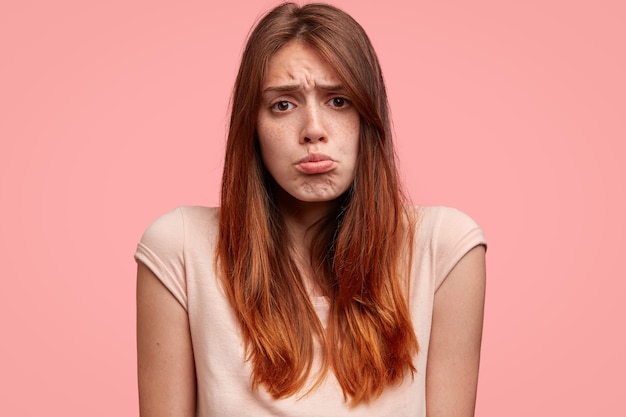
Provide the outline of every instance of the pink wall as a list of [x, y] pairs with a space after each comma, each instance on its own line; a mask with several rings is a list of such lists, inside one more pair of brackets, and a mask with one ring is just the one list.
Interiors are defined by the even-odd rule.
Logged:
[[[624, 416], [623, 394], [626, 369], [624, 331], [626, 200], [626, 52], [625, 7], [622, 1], [401, 1], [372, 2], [346, 0], [335, 2], [363, 24], [378, 49], [388, 84], [403, 173], [415, 203], [452, 205], [469, 213], [485, 228], [490, 244], [488, 254], [489, 286], [477, 416]], [[134, 248], [144, 228], [159, 214], [183, 204], [216, 205], [229, 96], [243, 42], [252, 22], [275, 1], [224, 2], [217, 9], [205, 1], [21, 1], [0, 5], [0, 251], [3, 289], [0, 296], [0, 415], [128, 416], [137, 414], [134, 325]]]

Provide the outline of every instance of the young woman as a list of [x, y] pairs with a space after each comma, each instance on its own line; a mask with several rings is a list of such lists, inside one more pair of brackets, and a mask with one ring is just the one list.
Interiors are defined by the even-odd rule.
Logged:
[[350, 16], [332, 6], [282, 4], [265, 16], [250, 35], [235, 85], [224, 169], [220, 208], [182, 207], [162, 216], [146, 230], [135, 256], [138, 261], [138, 361], [141, 416], [470, 416], [474, 413], [484, 301], [484, 237], [479, 227], [460, 211], [438, 207], [411, 208], [403, 197], [395, 164], [385, 88], [378, 60], [364, 31]]

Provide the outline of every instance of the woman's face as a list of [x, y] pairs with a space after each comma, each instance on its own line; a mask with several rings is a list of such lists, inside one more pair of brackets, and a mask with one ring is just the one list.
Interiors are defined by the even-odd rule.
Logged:
[[278, 185], [293, 198], [305, 202], [321, 202], [336, 199], [349, 188], [354, 178], [357, 163], [360, 119], [335, 72], [309, 45], [294, 40], [278, 51], [269, 61], [267, 75], [263, 87], [262, 102], [257, 121], [257, 131], [263, 163]]

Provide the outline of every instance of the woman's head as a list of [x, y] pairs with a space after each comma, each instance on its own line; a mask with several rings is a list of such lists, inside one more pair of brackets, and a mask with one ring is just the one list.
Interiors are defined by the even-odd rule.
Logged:
[[267, 79], [270, 60], [288, 45], [300, 43], [313, 51], [334, 70], [352, 107], [359, 114], [359, 154], [355, 176], [364, 180], [362, 173], [386, 167], [395, 171], [393, 148], [391, 142], [386, 93], [378, 60], [367, 36], [359, 24], [343, 11], [325, 4], [311, 4], [300, 7], [291, 3], [286, 3], [274, 9], [261, 19], [250, 35], [243, 55], [232, 98], [232, 111], [224, 172], [223, 195], [234, 186], [241, 192], [249, 192], [250, 187], [255, 188], [259, 184], [250, 184], [264, 181], [264, 166], [258, 142], [258, 127], [259, 112], [263, 103], [263, 87]]
[[290, 42], [273, 55], [269, 62], [263, 86], [262, 99], [257, 118], [256, 132], [261, 158], [265, 168], [277, 185], [275, 199], [284, 210], [304, 202], [325, 203], [316, 206], [317, 215], [324, 213], [320, 209], [336, 206], [334, 202], [350, 188], [355, 176], [359, 150], [360, 118], [334, 69], [316, 53], [314, 49], [303, 42], [295, 40]]

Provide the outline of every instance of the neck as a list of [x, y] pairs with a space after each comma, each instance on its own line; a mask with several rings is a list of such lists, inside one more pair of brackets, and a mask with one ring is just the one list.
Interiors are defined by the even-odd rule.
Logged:
[[311, 264], [311, 245], [312, 239], [316, 232], [315, 227], [316, 223], [333, 211], [340, 202], [336, 200], [324, 202], [304, 202], [294, 198], [283, 190], [281, 188], [277, 193], [277, 204], [283, 216], [285, 226], [290, 237], [291, 245], [290, 249], [292, 258], [295, 262], [300, 273], [304, 285], [308, 294], [312, 296], [318, 296], [327, 295], [327, 291], [322, 289]]
[[336, 200], [319, 202], [304, 202], [296, 199], [281, 189], [277, 189], [277, 200], [278, 206], [283, 216], [286, 226], [296, 250], [301, 253], [307, 253], [310, 246], [311, 233], [308, 233], [316, 223], [334, 210], [338, 203]]

